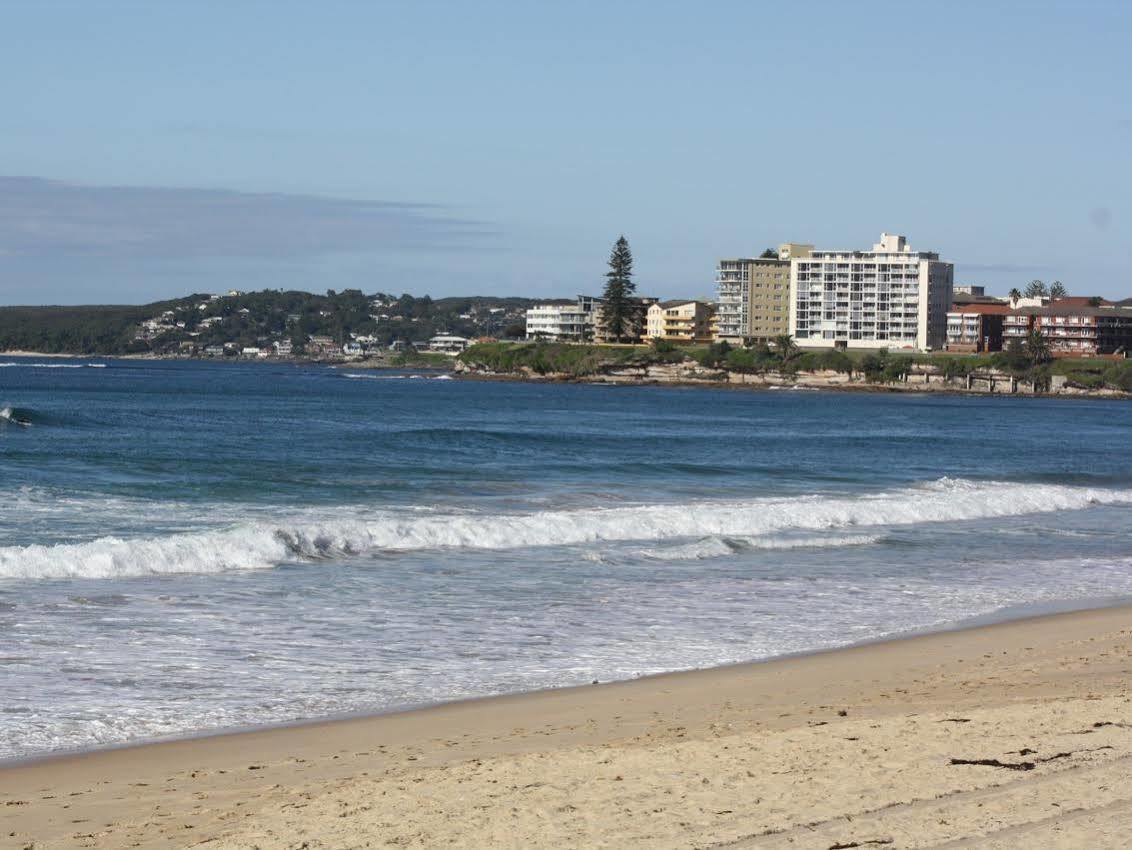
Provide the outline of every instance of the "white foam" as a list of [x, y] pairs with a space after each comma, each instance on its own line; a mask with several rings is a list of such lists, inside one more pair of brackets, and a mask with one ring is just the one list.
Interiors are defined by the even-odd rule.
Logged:
[[742, 538], [759, 541], [748, 545], [784, 545], [765, 538], [778, 532], [834, 530], [862, 526], [897, 526], [1084, 509], [1095, 504], [1132, 503], [1132, 491], [1036, 484], [981, 482], [944, 479], [925, 485], [880, 494], [757, 499], [748, 501], [645, 505], [598, 509], [546, 511], [519, 514], [439, 513], [421, 516], [419, 512], [379, 511], [350, 519], [301, 515], [284, 523], [246, 522], [231, 527], [142, 539], [104, 537], [81, 543], [0, 548], [0, 578], [112, 577], [169, 573], [264, 569], [288, 562], [341, 558], [363, 553], [459, 548], [485, 550], [587, 544], [604, 541], [661, 541], [695, 537]]
[[405, 374], [382, 375], [361, 373], [342, 373], [342, 377], [352, 379], [381, 380], [452, 380], [452, 376], [447, 374], [435, 375]]
[[0, 408], [0, 424], [6, 424], [10, 423], [16, 425], [26, 427], [30, 426], [31, 422], [23, 417], [18, 416], [13, 408], [9, 407]]
[[0, 368], [14, 368], [18, 367], [27, 368], [56, 369], [106, 368], [106, 364], [102, 363], [82, 363], [78, 364], [66, 363], [42, 363], [36, 362], [32, 363], [12, 362], [0, 362]]
[[768, 538], [747, 537], [743, 538], [726, 538], [711, 536], [689, 543], [666, 547], [644, 549], [639, 552], [642, 556], [655, 560], [702, 560], [730, 555], [750, 549], [765, 550], [786, 550], [808, 548], [835, 548], [876, 544], [883, 539], [883, 535], [830, 535], [793, 538], [774, 537]]

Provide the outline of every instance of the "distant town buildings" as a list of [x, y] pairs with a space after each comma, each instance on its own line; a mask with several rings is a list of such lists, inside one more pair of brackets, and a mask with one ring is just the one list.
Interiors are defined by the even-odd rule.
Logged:
[[619, 339], [612, 339], [604, 327], [602, 299], [585, 295], [535, 304], [524, 298], [448, 298], [441, 308], [427, 296], [365, 296], [357, 291], [270, 302], [263, 293], [196, 296], [155, 306], [154, 315], [134, 323], [128, 351], [210, 357], [348, 359], [371, 356], [382, 350], [414, 349], [456, 355], [476, 341], [504, 338], [571, 343], [645, 343], [662, 340], [682, 344], [725, 342], [735, 345], [771, 343], [788, 334], [802, 348], [882, 349], [983, 354], [1029, 344], [1040, 333], [1054, 357], [1125, 357], [1132, 346], [1132, 299], [1114, 302], [1097, 297], [1070, 296], [1058, 281], [1048, 287], [1038, 280], [1007, 297], [988, 295], [983, 285], [953, 282], [953, 266], [933, 252], [912, 250], [904, 236], [884, 233], [870, 250], [819, 250], [809, 243], [784, 243], [760, 256], [720, 259], [714, 271], [719, 300], [633, 298], [630, 318]]
[[937, 253], [912, 251], [904, 236], [882, 233], [880, 240], [869, 251], [815, 250], [807, 257], [791, 259], [789, 332], [801, 347], [887, 348], [923, 351], [943, 348], [946, 343], [947, 315], [953, 296], [953, 264], [940, 260]]

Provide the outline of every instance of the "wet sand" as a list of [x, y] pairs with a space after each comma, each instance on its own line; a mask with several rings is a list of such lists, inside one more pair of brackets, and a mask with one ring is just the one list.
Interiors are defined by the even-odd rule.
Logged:
[[700, 848], [1127, 847], [1132, 824], [1132, 606], [1027, 619], [760, 663], [445, 705], [410, 712], [232, 734], [61, 757], [0, 769], [0, 847], [200, 847], [214, 848], [519, 847]]

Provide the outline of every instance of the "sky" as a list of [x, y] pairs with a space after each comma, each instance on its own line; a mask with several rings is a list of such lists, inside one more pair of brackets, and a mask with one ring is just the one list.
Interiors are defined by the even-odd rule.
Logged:
[[638, 293], [663, 297], [712, 296], [716, 262], [793, 240], [828, 248], [869, 248], [885, 230], [956, 263], [956, 280], [1000, 293], [1035, 278], [1062, 281], [1073, 294], [1132, 297], [1132, 3], [1122, 2], [639, 2], [254, 2], [0, 1], [0, 304], [139, 303], [195, 292], [272, 288], [557, 297], [600, 292], [611, 244], [623, 233], [633, 248]]

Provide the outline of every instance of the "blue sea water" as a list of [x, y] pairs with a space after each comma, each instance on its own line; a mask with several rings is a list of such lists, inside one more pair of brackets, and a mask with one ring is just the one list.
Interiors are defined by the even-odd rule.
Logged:
[[641, 675], [829, 647], [1038, 605], [1081, 605], [1132, 597], [1132, 405], [1122, 402], [467, 382], [434, 373], [418, 375], [290, 365], [0, 357], [0, 757], [6, 757]]

